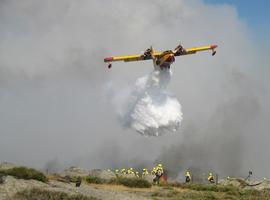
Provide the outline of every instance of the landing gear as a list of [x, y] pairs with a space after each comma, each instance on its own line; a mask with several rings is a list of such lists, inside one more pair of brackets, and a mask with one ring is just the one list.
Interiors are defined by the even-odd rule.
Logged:
[[112, 66], [112, 64], [110, 62], [108, 65], [109, 70]]

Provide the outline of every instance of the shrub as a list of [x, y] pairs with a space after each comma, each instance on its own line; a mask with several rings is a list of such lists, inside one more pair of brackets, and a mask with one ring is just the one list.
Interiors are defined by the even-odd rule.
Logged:
[[87, 183], [100, 184], [102, 184], [106, 182], [106, 181], [98, 177], [94, 176], [87, 176], [89, 177], [85, 177], [87, 178], [85, 179]]
[[259, 196], [261, 192], [262, 191], [260, 191], [253, 189], [246, 189], [248, 190], [243, 190], [241, 193], [241, 195], [246, 196]]
[[76, 183], [76, 182], [78, 179], [78, 177], [74, 176], [70, 176], [66, 175], [64, 178], [65, 181], [69, 183]]
[[123, 185], [128, 187], [143, 188], [150, 188], [152, 186], [151, 183], [150, 184], [147, 180], [140, 178], [134, 178], [118, 177], [120, 178], [112, 179], [112, 181], [110, 183], [118, 184]]
[[44, 182], [46, 182], [48, 181], [46, 176], [41, 172], [31, 168], [21, 167], [16, 167], [5, 170], [2, 170], [1, 173], [7, 175], [13, 176], [20, 179], [27, 179], [25, 180], [33, 179]]
[[192, 192], [188, 191], [190, 192], [178, 193], [175, 197], [174, 195], [173, 199], [182, 200], [216, 200], [220, 198], [216, 197], [219, 195], [216, 195], [212, 192], [207, 191], [203, 192]]
[[70, 195], [66, 193], [57, 191], [42, 190], [37, 188], [33, 188], [29, 190], [24, 190], [17, 193], [15, 195], [12, 199], [17, 200], [50, 200], [48, 199], [53, 200], [97, 200], [97, 199], [93, 197], [88, 197], [83, 195], [77, 194], [79, 195]]
[[246, 189], [242, 190], [240, 194], [242, 199], [248, 199], [265, 200], [269, 200], [270, 198], [270, 194], [269, 190], [265, 189], [260, 191], [259, 190], [251, 189]]
[[171, 185], [171, 186], [184, 188], [193, 190], [198, 191], [207, 191], [220, 192], [224, 192], [234, 194], [234, 195], [239, 194], [239, 189], [237, 187], [231, 186], [225, 186], [210, 184], [202, 184], [196, 183], [188, 184], [174, 183], [169, 185]]
[[85, 178], [85, 180], [87, 183], [98, 184], [110, 184], [123, 185], [128, 187], [145, 188], [149, 188], [153, 185], [146, 180], [141, 178], [131, 178], [121, 177], [113, 178], [108, 181], [105, 180], [101, 178], [94, 176], [89, 176]]

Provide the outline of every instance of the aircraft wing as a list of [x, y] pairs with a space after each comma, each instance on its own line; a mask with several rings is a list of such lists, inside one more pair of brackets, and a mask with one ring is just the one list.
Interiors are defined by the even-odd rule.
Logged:
[[184, 55], [193, 54], [199, 51], [213, 50], [212, 51], [214, 52], [211, 54], [215, 54], [215, 53], [214, 49], [217, 48], [217, 45], [206, 45], [208, 46], [204, 46], [189, 48], [185, 49], [185, 52], [184, 53], [179, 55], [180, 57], [180, 55]]
[[[128, 62], [137, 61], [150, 60], [153, 58], [149, 57], [145, 57], [144, 54], [136, 54], [132, 55], [124, 56], [119, 56], [109, 57], [105, 58], [104, 60], [105, 64], [107, 62], [111, 63], [109, 62], [120, 61]], [[153, 54], [154, 57], [159, 57], [164, 52], [159, 52], [155, 51]]]
[[145, 60], [143, 56], [143, 54], [133, 54], [135, 55], [121, 56], [108, 57], [104, 59], [104, 62], [109, 62], [120, 61], [129, 62], [134, 61], [138, 61]]

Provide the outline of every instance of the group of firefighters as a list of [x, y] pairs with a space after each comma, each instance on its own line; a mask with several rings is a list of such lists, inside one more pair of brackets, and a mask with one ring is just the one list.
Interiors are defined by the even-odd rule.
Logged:
[[[124, 175], [128, 174], [133, 175], [137, 177], [147, 177], [145, 176], [151, 175], [154, 177], [153, 180], [154, 183], [159, 184], [161, 178], [164, 174], [163, 164], [158, 164], [158, 165], [154, 167], [151, 171], [148, 171], [145, 167], [142, 171], [141, 176], [140, 175], [140, 173], [132, 168], [133, 167], [126, 169], [124, 168], [120, 170], [119, 169], [115, 169], [114, 173], [118, 176], [120, 175]], [[186, 171], [185, 174], [185, 182], [188, 183], [192, 181], [192, 176], [190, 172], [188, 171]], [[215, 180], [213, 174], [210, 172], [207, 179], [209, 183], [215, 183]]]
[[[161, 177], [163, 176], [164, 172], [162, 164], [158, 164], [157, 166], [153, 168], [151, 172], [150, 172], [145, 168], [142, 170], [141, 177], [147, 177], [145, 176], [152, 175], [154, 176], [153, 182], [158, 184]], [[135, 170], [131, 167], [127, 169], [124, 168], [120, 170], [119, 169], [115, 169], [114, 172], [116, 175], [116, 176], [123, 175], [133, 175], [137, 177], [140, 177], [140, 176], [139, 172]]]

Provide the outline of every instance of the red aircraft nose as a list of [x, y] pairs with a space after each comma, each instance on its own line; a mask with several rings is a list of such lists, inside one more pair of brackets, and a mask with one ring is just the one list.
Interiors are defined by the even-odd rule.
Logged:
[[166, 62], [170, 62], [171, 63], [175, 61], [175, 57], [172, 55], [170, 55], [166, 60]]

